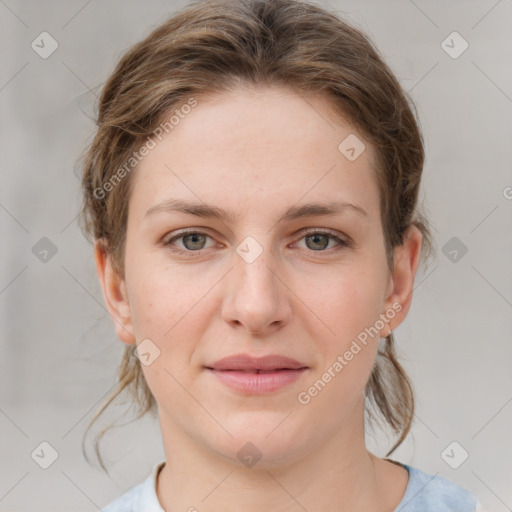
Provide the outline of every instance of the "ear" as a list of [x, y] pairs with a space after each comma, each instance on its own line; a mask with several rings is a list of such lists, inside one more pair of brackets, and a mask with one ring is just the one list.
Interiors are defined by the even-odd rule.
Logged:
[[404, 236], [404, 242], [402, 245], [395, 247], [394, 266], [394, 270], [390, 278], [385, 304], [385, 311], [396, 311], [394, 317], [389, 319], [386, 325], [381, 331], [381, 337], [384, 338], [390, 334], [390, 330], [396, 329], [406, 317], [411, 305], [414, 282], [415, 275], [419, 264], [423, 236], [421, 232], [415, 225], [411, 225], [406, 230]]
[[95, 241], [94, 250], [97, 274], [102, 288], [104, 300], [108, 311], [115, 325], [116, 332], [119, 338], [126, 344], [135, 344], [135, 339], [127, 291], [124, 279], [122, 279], [112, 266], [111, 255], [108, 254], [105, 247], [104, 241], [101, 239]]

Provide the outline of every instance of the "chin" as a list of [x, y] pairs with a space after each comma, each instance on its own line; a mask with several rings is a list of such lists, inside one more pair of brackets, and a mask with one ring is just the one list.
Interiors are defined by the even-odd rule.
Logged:
[[293, 414], [274, 411], [265, 412], [260, 410], [247, 413], [238, 413], [236, 418], [221, 423], [233, 437], [227, 434], [216, 436], [216, 445], [212, 446], [219, 454], [233, 462], [249, 468], [256, 467], [260, 469], [277, 467], [292, 463], [297, 456], [304, 441], [303, 437], [304, 429], [294, 424]]

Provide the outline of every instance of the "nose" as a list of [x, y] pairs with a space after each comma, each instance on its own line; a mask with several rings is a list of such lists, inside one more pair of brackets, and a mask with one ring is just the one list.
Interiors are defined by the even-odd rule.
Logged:
[[290, 292], [285, 283], [282, 274], [269, 256], [269, 248], [264, 248], [262, 253], [253, 262], [248, 262], [238, 254], [234, 254], [234, 267], [227, 277], [226, 293], [222, 308], [222, 319], [235, 328], [243, 328], [255, 335], [268, 335], [283, 327], [290, 321], [292, 310], [290, 303]]

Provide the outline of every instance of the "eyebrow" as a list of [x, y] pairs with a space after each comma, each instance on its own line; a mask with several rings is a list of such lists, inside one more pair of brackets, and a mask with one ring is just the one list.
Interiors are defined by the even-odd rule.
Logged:
[[[198, 203], [180, 199], [169, 199], [149, 208], [145, 213], [144, 218], [159, 212], [166, 212], [168, 213], [179, 212], [205, 218], [215, 218], [225, 222], [235, 223], [236, 215], [221, 208], [203, 203]], [[348, 210], [357, 213], [362, 216], [368, 217], [367, 211], [355, 204], [344, 202], [330, 202], [326, 203], [309, 203], [297, 206], [292, 206], [282, 213], [277, 222], [288, 221], [294, 220], [306, 217], [332, 215], [344, 212]]]

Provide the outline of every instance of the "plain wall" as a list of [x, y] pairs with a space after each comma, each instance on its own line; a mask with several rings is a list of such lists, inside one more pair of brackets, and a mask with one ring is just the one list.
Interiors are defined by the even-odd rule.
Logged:
[[[144, 479], [163, 454], [158, 423], [149, 417], [110, 433], [103, 444], [111, 470], [110, 477], [86, 463], [81, 451], [82, 434], [97, 405], [115, 384], [115, 375], [123, 348], [104, 305], [95, 270], [92, 248], [81, 234], [76, 219], [80, 202], [79, 180], [75, 162], [94, 132], [94, 100], [121, 54], [184, 3], [169, 1], [6, 1], [0, 3], [0, 38], [2, 42], [2, 66], [0, 70], [1, 145], [0, 225], [1, 229], [0, 308], [1, 349], [0, 376], [0, 510], [27, 511], [96, 510]], [[418, 274], [411, 312], [395, 333], [399, 351], [415, 386], [417, 411], [409, 440], [391, 457], [465, 486], [491, 510], [502, 512], [512, 508], [512, 371], [512, 170], [512, 1], [499, 1], [338, 1], [320, 2], [335, 9], [370, 35], [418, 107], [427, 153], [421, 196], [433, 225], [438, 252], [428, 269]], [[454, 440], [470, 454], [458, 469], [452, 469], [440, 454]], [[45, 30], [59, 43], [56, 52], [43, 60], [30, 45]], [[58, 459], [45, 471], [30, 455], [45, 440], [58, 452]], [[458, 58], [451, 58], [441, 43], [455, 30], [470, 44]], [[383, 436], [367, 441], [381, 457], [390, 445]], [[451, 239], [468, 251], [455, 262], [449, 257]], [[58, 250], [44, 262], [34, 254], [40, 245]], [[123, 409], [113, 409], [107, 419], [114, 419]]]

